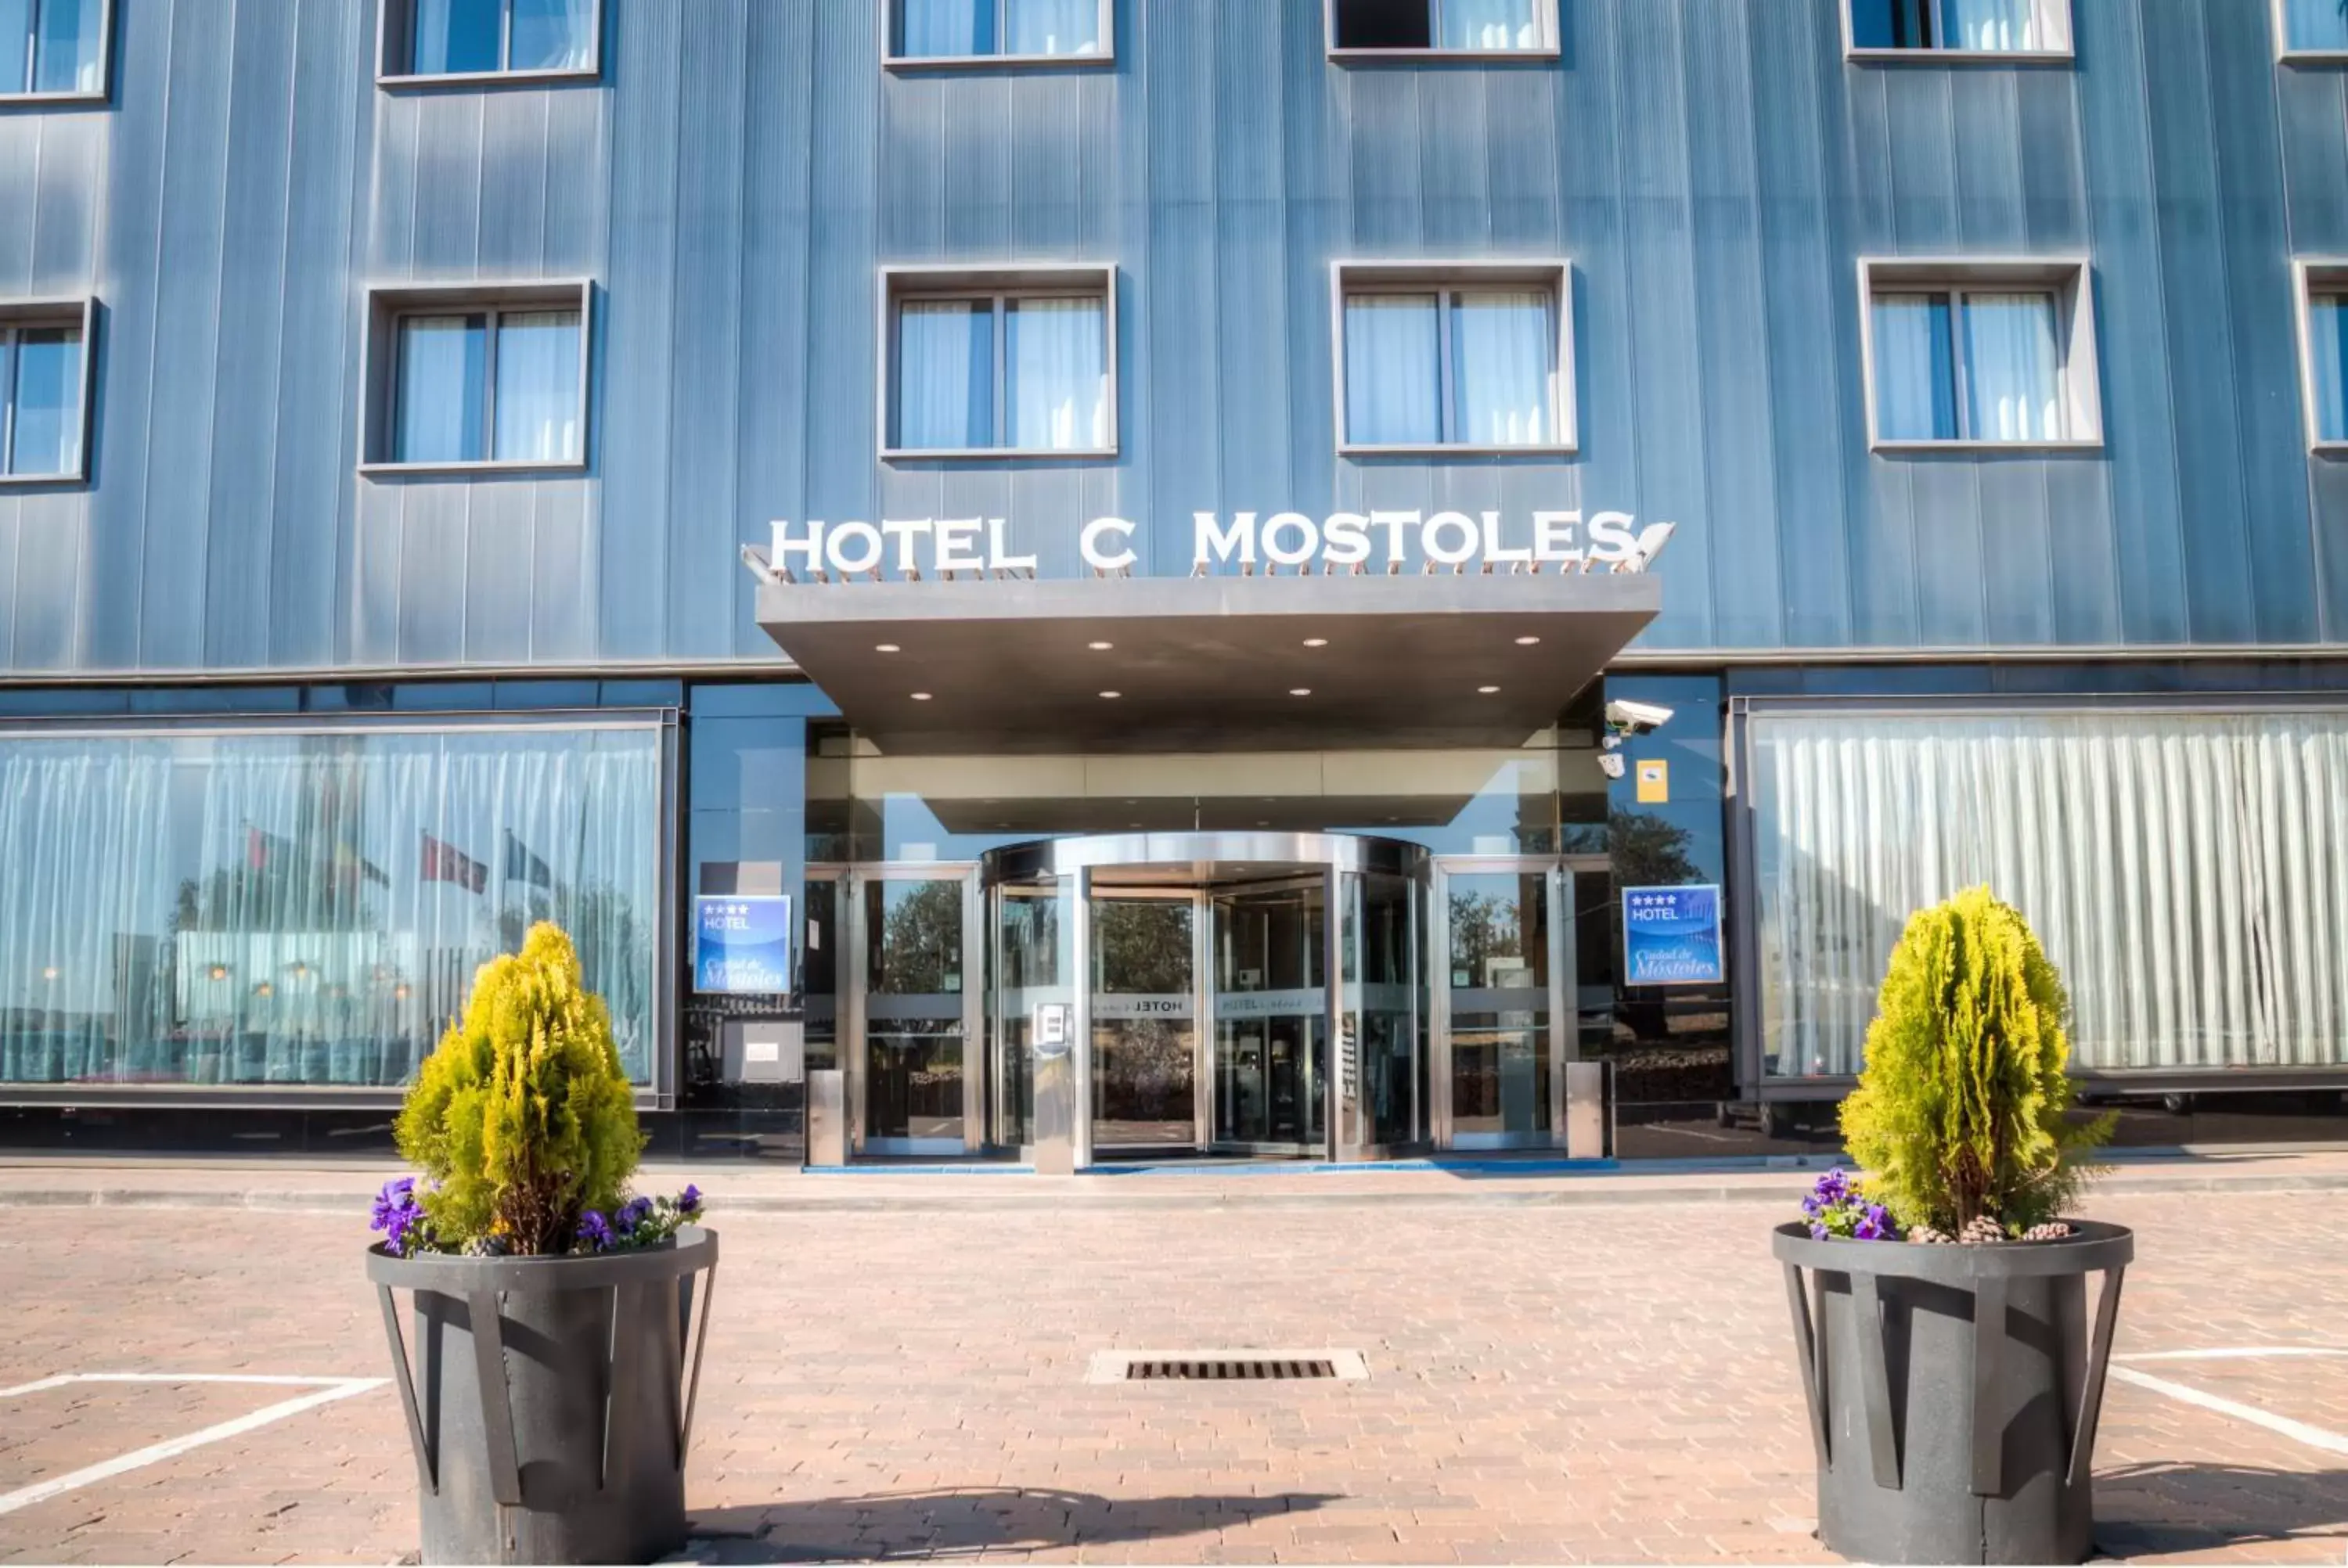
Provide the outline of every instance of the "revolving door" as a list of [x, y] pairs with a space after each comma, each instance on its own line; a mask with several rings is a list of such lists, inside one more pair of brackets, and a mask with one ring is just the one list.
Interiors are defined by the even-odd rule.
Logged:
[[1429, 871], [1425, 851], [1406, 843], [1340, 834], [1201, 833], [1061, 839], [997, 850], [984, 860], [990, 947], [988, 1040], [992, 1143], [1026, 1151], [1040, 1171], [1183, 1154], [1266, 1158], [1372, 1158], [1424, 1145], [1428, 1134], [1427, 1004], [1421, 962]]

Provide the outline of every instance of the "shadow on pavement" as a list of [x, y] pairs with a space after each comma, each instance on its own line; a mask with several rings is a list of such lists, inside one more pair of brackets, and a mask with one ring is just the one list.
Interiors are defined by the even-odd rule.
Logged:
[[2234, 1546], [2348, 1537], [2348, 1471], [2289, 1471], [2259, 1467], [2160, 1462], [2099, 1471], [2096, 1484], [2096, 1545], [2105, 1555], [2126, 1557], [2206, 1552]]
[[1312, 1512], [1341, 1499], [1334, 1494], [1192, 1495], [1114, 1500], [1089, 1493], [1045, 1490], [961, 1489], [910, 1491], [694, 1511], [685, 1558], [696, 1563], [728, 1564], [959, 1556], [1142, 1541], [1205, 1533], [1272, 1515]]

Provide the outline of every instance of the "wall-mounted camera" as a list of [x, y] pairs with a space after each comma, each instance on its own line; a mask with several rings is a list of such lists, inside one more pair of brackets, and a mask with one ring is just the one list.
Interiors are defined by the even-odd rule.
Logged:
[[1673, 716], [1674, 709], [1622, 699], [1608, 700], [1605, 708], [1605, 719], [1609, 729], [1618, 735], [1636, 735], [1657, 730]]
[[1620, 780], [1625, 776], [1626, 769], [1625, 758], [1618, 751], [1601, 752], [1597, 760], [1602, 774], [1610, 780]]

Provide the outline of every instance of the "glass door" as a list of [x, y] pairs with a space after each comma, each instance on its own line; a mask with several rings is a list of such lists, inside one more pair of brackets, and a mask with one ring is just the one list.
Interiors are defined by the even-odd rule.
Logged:
[[1562, 1090], [1557, 981], [1562, 968], [1554, 868], [1545, 862], [1453, 861], [1438, 866], [1438, 928], [1443, 938], [1436, 979], [1447, 1046], [1447, 1088], [1437, 1097], [1447, 1116], [1445, 1142], [1455, 1150], [1544, 1146], [1557, 1142], [1562, 1126]]
[[1233, 1152], [1314, 1155], [1325, 1149], [1325, 1072], [1328, 1014], [1325, 878], [1308, 882], [1214, 892], [1211, 899], [1214, 963], [1211, 1146]]
[[970, 1133], [978, 1126], [967, 1100], [973, 1083], [979, 983], [966, 962], [977, 951], [969, 938], [975, 900], [975, 876], [930, 868], [915, 871], [887, 868], [860, 871], [855, 883], [859, 925], [856, 1020], [860, 1036], [850, 1058], [859, 1081], [849, 1085], [860, 1153], [877, 1155], [958, 1155], [974, 1146]]
[[1102, 891], [1092, 899], [1092, 1056], [1090, 1083], [1093, 1151], [1098, 1156], [1114, 1157], [1119, 1153], [1195, 1148], [1201, 1140], [1198, 1114], [1197, 897], [1185, 889], [1170, 895]]

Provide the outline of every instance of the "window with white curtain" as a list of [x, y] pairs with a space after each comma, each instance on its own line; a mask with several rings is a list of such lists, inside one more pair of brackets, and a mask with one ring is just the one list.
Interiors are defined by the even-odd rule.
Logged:
[[1939, 52], [1955, 55], [2003, 55], [2070, 56], [2073, 48], [2069, 0], [1845, 0], [1849, 47], [1855, 56], [1917, 52]]
[[2301, 319], [2302, 366], [2305, 389], [2307, 436], [2312, 449], [2348, 449], [2348, 261], [2297, 263], [2302, 313]]
[[445, 290], [403, 291], [391, 294], [382, 350], [389, 367], [377, 394], [384, 405], [369, 455], [369, 466], [506, 466], [519, 467], [577, 466], [584, 462], [585, 293], [580, 285], [557, 285], [543, 291], [503, 291], [486, 298]]
[[889, 453], [958, 452], [1048, 455], [1111, 453], [1116, 442], [1109, 274], [1098, 268], [1064, 275], [901, 275], [891, 280], [886, 385]]
[[0, 478], [35, 481], [80, 477], [83, 472], [83, 415], [86, 400], [85, 338], [88, 313], [79, 312], [69, 317], [31, 314], [18, 320], [0, 316]]
[[2281, 53], [2348, 56], [2348, 12], [2343, 10], [2338, 0], [2275, 0]]
[[387, 78], [462, 77], [501, 75], [586, 76], [598, 72], [600, 0], [385, 0], [383, 76]]
[[2100, 438], [2093, 371], [2092, 331], [2080, 302], [2084, 270], [2069, 264], [1990, 264], [1975, 272], [1934, 274], [1931, 263], [1864, 262], [1870, 436], [1877, 447], [1947, 443], [2060, 446], [2094, 444]]
[[49, 97], [85, 99], [104, 96], [111, 0], [0, 0], [0, 99]]
[[1557, 52], [1556, 0], [1328, 0], [1330, 49], [1338, 55], [1406, 52], [1494, 54]]
[[982, 58], [1037, 61], [1066, 60], [1075, 63], [1107, 60], [1111, 55], [1109, 6], [1101, 0], [893, 0], [891, 63]]
[[1383, 268], [1341, 270], [1342, 445], [1349, 449], [1459, 447], [1551, 448], [1570, 445], [1562, 395], [1564, 381], [1559, 272], [1552, 269], [1540, 278], [1499, 275], [1479, 280], [1471, 271], [1425, 282]]
[[1855, 1074], [1891, 949], [1912, 911], [1981, 883], [2029, 918], [2069, 989], [2074, 1066], [2093, 1071], [2331, 1066], [2348, 1062], [2348, 711], [2199, 712], [2111, 710], [1897, 714], [1756, 712], [1749, 723], [1764, 1051], [1773, 1078]]

